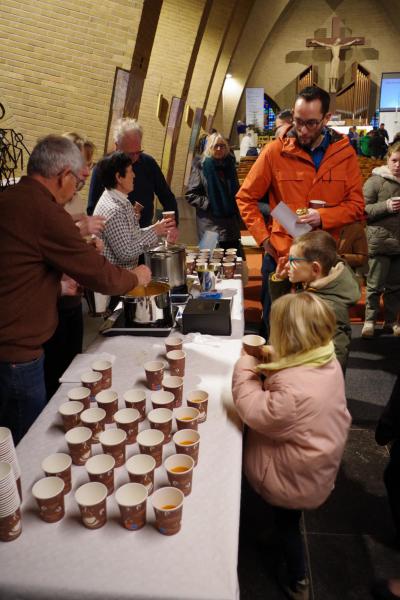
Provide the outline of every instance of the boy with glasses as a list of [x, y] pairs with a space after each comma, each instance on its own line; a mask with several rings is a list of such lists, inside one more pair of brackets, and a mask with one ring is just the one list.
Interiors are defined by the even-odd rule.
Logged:
[[275, 273], [270, 276], [270, 288], [272, 301], [285, 294], [290, 292], [293, 285], [301, 291], [305, 290], [316, 294], [330, 305], [336, 315], [336, 329], [333, 341], [337, 358], [344, 372], [346, 368], [351, 338], [351, 330], [348, 309], [360, 299], [360, 290], [357, 282], [348, 266], [340, 260], [337, 254], [335, 241], [331, 235], [326, 232], [319, 230], [310, 232], [295, 239], [290, 249], [287, 257], [280, 258]]
[[[258, 200], [268, 194], [271, 211], [280, 202], [284, 202], [293, 210], [308, 208], [307, 214], [299, 216], [299, 222], [308, 224], [314, 229], [320, 228], [327, 231], [337, 240], [344, 225], [363, 219], [364, 201], [362, 193], [360, 168], [356, 156], [348, 138], [327, 127], [331, 115], [329, 111], [330, 95], [317, 86], [305, 87], [298, 95], [293, 108], [293, 127], [284, 130], [280, 137], [265, 147], [246, 178], [237, 195], [237, 201], [242, 218], [251, 234], [266, 251], [263, 264], [263, 304], [264, 322], [267, 327], [270, 302], [268, 288], [268, 276], [274, 270], [277, 259], [288, 254], [292, 239], [283, 227], [272, 218], [266, 225], [258, 206]], [[309, 208], [311, 200], [322, 200], [321, 208]]]

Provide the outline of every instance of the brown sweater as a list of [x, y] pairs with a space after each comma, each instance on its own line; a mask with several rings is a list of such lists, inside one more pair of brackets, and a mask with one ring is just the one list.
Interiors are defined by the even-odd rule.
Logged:
[[86, 244], [68, 213], [57, 203], [50, 191], [37, 181], [29, 177], [22, 177], [18, 184], [0, 193], [0, 362], [28, 362], [41, 355], [43, 343], [51, 337], [57, 325], [57, 299], [60, 292], [60, 278], [64, 272], [82, 285], [102, 293], [112, 295], [123, 294], [137, 285], [137, 277], [128, 271], [112, 265], [92, 247]]

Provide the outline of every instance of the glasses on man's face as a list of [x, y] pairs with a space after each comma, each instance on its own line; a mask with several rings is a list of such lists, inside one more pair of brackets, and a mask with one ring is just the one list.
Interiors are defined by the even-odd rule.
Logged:
[[298, 262], [310, 262], [310, 260], [303, 257], [297, 257], [289, 255], [288, 258], [289, 266], [292, 267]]
[[85, 183], [85, 179], [83, 179], [81, 178], [72, 171], [69, 172], [72, 174], [75, 179], [75, 187], [76, 191], [80, 191], [83, 187]]
[[310, 130], [316, 128], [323, 122], [324, 118], [320, 119], [321, 120], [315, 119], [303, 120], [299, 118], [293, 117], [293, 121], [296, 127], [300, 129], [300, 128], [305, 127]]

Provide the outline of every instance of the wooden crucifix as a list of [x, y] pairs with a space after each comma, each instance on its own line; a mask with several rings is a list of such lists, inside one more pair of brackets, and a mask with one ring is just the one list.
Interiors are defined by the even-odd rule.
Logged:
[[365, 44], [365, 37], [341, 37], [340, 32], [341, 20], [337, 17], [332, 17], [332, 33], [331, 38], [315, 38], [306, 40], [306, 47], [325, 47], [330, 49], [332, 54], [329, 77], [329, 91], [334, 94], [337, 90], [337, 87], [339, 75], [340, 55], [340, 50], [352, 46]]

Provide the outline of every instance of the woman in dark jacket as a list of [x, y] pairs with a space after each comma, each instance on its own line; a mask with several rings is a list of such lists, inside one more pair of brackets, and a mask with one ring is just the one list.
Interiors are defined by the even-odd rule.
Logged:
[[206, 231], [213, 231], [219, 234], [219, 246], [223, 248], [237, 248], [239, 256], [243, 256], [240, 240], [240, 219], [235, 197], [239, 187], [234, 157], [230, 154], [228, 144], [222, 135], [217, 132], [209, 136], [205, 150], [202, 156], [198, 156], [194, 160], [185, 198], [196, 210], [197, 231], [200, 241]]

